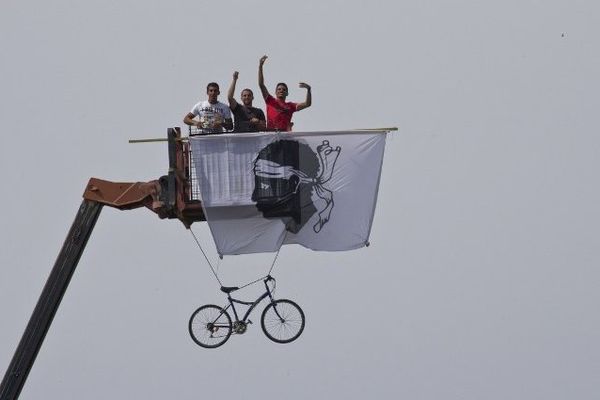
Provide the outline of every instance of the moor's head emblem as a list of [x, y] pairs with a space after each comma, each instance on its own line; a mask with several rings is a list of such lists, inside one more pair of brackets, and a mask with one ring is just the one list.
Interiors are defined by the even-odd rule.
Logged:
[[[252, 199], [265, 218], [280, 218], [284, 221], [287, 230], [293, 233], [299, 232], [312, 216], [318, 211], [319, 220], [313, 225], [314, 232], [318, 233], [329, 220], [334, 206], [333, 192], [325, 186], [332, 176], [337, 159], [341, 151], [341, 147], [334, 148], [330, 146], [329, 141], [325, 140], [318, 146], [316, 152], [306, 144], [295, 140], [279, 140], [268, 145], [259, 152], [254, 162], [255, 187], [252, 195]], [[323, 200], [316, 205], [313, 201], [313, 194]]]

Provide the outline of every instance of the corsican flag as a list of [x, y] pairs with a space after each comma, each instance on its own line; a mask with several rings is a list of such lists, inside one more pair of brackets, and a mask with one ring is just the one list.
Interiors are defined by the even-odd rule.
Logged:
[[192, 157], [204, 211], [219, 254], [224, 255], [277, 251], [281, 245], [295, 243], [314, 250], [335, 251], [355, 249], [367, 244], [374, 216], [387, 131], [364, 131], [271, 133], [240, 133], [190, 137]]

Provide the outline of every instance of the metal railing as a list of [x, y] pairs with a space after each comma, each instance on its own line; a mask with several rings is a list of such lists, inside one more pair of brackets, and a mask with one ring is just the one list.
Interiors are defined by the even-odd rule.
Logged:
[[188, 183], [187, 193], [188, 195], [186, 201], [200, 201], [201, 199], [196, 170], [194, 166], [193, 153], [191, 147], [188, 142], [186, 149], [188, 161], [187, 166], [186, 176]]

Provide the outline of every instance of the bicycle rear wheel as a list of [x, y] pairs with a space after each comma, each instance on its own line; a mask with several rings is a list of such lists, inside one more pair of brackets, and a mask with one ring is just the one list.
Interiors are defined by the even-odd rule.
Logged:
[[199, 308], [191, 315], [188, 327], [190, 335], [194, 342], [200, 346], [207, 348], [215, 348], [221, 346], [228, 340], [231, 335], [232, 329], [232, 322], [230, 317], [226, 310], [216, 305], [204, 305]]
[[268, 304], [263, 311], [261, 319], [261, 326], [266, 336], [271, 340], [278, 343], [288, 343], [297, 339], [303, 331], [305, 324], [305, 317], [301, 308], [293, 301], [285, 299], [280, 299]]

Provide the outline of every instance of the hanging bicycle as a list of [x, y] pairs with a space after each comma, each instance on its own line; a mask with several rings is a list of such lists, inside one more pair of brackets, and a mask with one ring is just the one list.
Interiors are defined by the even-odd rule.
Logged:
[[[253, 302], [243, 301], [232, 297], [231, 293], [237, 291], [241, 287], [229, 287], [221, 286], [221, 291], [227, 294], [228, 306], [220, 307], [216, 305], [205, 305], [200, 307], [191, 315], [188, 326], [190, 335], [195, 343], [206, 348], [215, 348], [224, 344], [232, 334], [244, 334], [251, 323], [249, 316], [259, 303], [268, 298], [269, 302], [263, 311], [261, 317], [261, 327], [266, 336], [271, 340], [277, 343], [289, 343], [297, 339], [303, 331], [305, 324], [304, 311], [294, 302], [287, 299], [275, 299], [273, 295], [276, 285], [276, 280], [268, 274], [263, 280], [266, 291]], [[235, 304], [250, 306], [240, 320]], [[229, 308], [233, 311], [234, 322], [228, 312]], [[271, 282], [272, 287], [268, 287]]]

